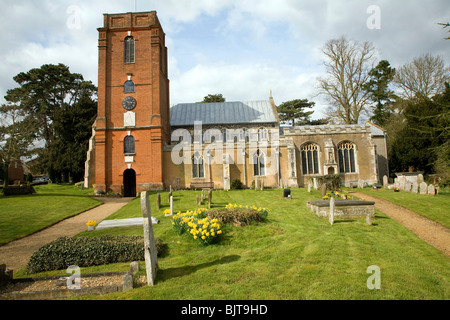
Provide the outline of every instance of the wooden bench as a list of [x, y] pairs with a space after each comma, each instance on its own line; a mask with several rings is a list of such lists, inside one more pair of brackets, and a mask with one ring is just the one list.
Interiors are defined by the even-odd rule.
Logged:
[[194, 190], [197, 189], [213, 189], [214, 187], [214, 182], [191, 182], [190, 187], [190, 188]]

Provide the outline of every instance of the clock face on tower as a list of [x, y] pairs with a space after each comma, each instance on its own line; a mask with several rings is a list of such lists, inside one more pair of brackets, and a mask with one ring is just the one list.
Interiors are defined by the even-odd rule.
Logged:
[[136, 106], [136, 101], [133, 97], [129, 96], [125, 98], [124, 98], [122, 102], [122, 107], [128, 111], [129, 111], [133, 110]]

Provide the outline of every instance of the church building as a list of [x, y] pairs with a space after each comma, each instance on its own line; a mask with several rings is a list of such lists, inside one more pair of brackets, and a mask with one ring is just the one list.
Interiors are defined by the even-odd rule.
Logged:
[[330, 174], [339, 174], [344, 185], [349, 186], [360, 184], [370, 185], [381, 182], [383, 175], [388, 175], [388, 167], [385, 130], [370, 123], [359, 125], [333, 125], [286, 127], [281, 124], [273, 97], [259, 101], [242, 101], [215, 103], [184, 103], [170, 107], [169, 98], [168, 57], [164, 31], [156, 15], [156, 11], [104, 15], [104, 26], [98, 29], [99, 68], [98, 73], [98, 110], [87, 157], [85, 173], [85, 187], [93, 186], [97, 194], [111, 192], [126, 196], [135, 196], [137, 192], [149, 190], [200, 188], [230, 189], [233, 180], [239, 179], [245, 187], [253, 187], [255, 183], [267, 187], [303, 187], [313, 183], [315, 178]]

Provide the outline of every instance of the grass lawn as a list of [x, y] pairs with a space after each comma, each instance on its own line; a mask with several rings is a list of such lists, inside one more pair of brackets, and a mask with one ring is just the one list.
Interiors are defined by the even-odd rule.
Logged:
[[434, 196], [417, 194], [410, 192], [395, 192], [392, 190], [384, 189], [374, 190], [367, 188], [362, 189], [354, 189], [355, 191], [359, 191], [373, 196], [382, 198], [401, 206], [409, 209], [429, 219], [439, 223], [448, 228], [450, 228], [450, 188], [442, 189], [438, 195]]
[[4, 196], [0, 191], [0, 245], [2, 245], [40, 230], [66, 218], [70, 217], [100, 204], [101, 202], [90, 197], [88, 193], [92, 193], [92, 189], [87, 189], [81, 190], [71, 185], [48, 184], [50, 185], [43, 185], [35, 186], [36, 193], [31, 195], [15, 196]]
[[[337, 220], [332, 227], [326, 219], [317, 217], [305, 207], [306, 201], [320, 199], [320, 191], [308, 192], [304, 189], [291, 189], [293, 200], [282, 198], [282, 189], [260, 191], [249, 190], [213, 191], [213, 207], [223, 207], [229, 203], [267, 207], [270, 211], [267, 222], [241, 227], [227, 225], [223, 226], [224, 235], [220, 243], [206, 247], [201, 247], [186, 235], [179, 236], [173, 231], [170, 217], [164, 217], [163, 211], [168, 207], [167, 192], [162, 192], [162, 207], [158, 212], [155, 207], [156, 193], [151, 194], [152, 215], [161, 221], [153, 227], [156, 236], [162, 239], [168, 246], [168, 253], [159, 259], [159, 268], [155, 287], [142, 286], [129, 291], [100, 296], [89, 296], [84, 299], [165, 299], [169, 300], [188, 299], [198, 300], [211, 299], [241, 300], [256, 299], [409, 299], [450, 299], [450, 258], [425, 242], [395, 221], [377, 211], [372, 226], [366, 225], [364, 218], [349, 220]], [[174, 212], [197, 209], [195, 201], [198, 191], [174, 191]], [[99, 236], [103, 234], [122, 235], [143, 235], [142, 227], [127, 227], [83, 232], [82, 236]], [[141, 217], [138, 197], [109, 218]], [[368, 290], [367, 281], [372, 274], [367, 272], [367, 267], [377, 265], [381, 271], [381, 289]], [[116, 264], [82, 269], [82, 273], [125, 270], [129, 269], [129, 263]], [[141, 274], [145, 274], [145, 262], [140, 262]]]

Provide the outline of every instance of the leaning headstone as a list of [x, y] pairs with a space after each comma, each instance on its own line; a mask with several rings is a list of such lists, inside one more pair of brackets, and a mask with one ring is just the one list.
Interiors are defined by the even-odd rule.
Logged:
[[434, 185], [433, 184], [429, 184], [431, 185], [428, 185], [428, 193], [429, 195], [433, 195], [434, 196], [436, 194]]
[[312, 192], [311, 191], [311, 184], [308, 184], [308, 193]]
[[414, 182], [412, 186], [412, 191], [411, 189], [412, 193], [418, 194], [416, 193], [418, 193], [418, 183], [416, 182]]
[[333, 225], [334, 223], [335, 206], [335, 200], [333, 196], [330, 200], [330, 204], [329, 219], [330, 224]]
[[387, 175], [384, 175], [383, 178], [383, 187], [386, 188], [388, 187], [388, 179]]
[[425, 195], [423, 194], [427, 194], [427, 184], [425, 182], [421, 182], [423, 183], [420, 183], [420, 194]]
[[143, 215], [144, 221], [143, 225], [144, 233], [144, 250], [145, 262], [147, 278], [147, 282], [149, 286], [153, 286], [155, 281], [158, 268], [157, 250], [151, 221], [151, 212], [149, 195], [147, 191], [143, 191], [140, 198], [141, 210]]
[[156, 204], [157, 210], [160, 210], [161, 202], [161, 197], [160, 193], [157, 193], [157, 197], [155, 198], [157, 198], [157, 202]]
[[326, 195], [326, 191], [327, 187], [325, 183], [323, 183], [321, 187], [321, 194], [322, 198]]

